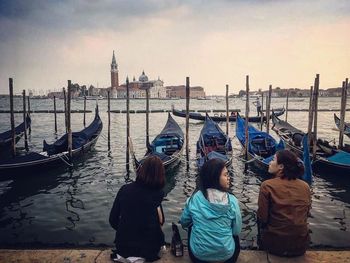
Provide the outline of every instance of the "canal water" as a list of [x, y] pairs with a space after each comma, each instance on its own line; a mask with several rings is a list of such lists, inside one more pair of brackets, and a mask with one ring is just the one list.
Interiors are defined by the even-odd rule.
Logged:
[[[0, 177], [0, 247], [94, 246], [113, 246], [114, 231], [108, 224], [109, 212], [118, 189], [124, 184], [136, 178], [131, 164], [129, 177], [126, 172], [126, 114], [111, 113], [111, 152], [107, 151], [107, 100], [99, 100], [100, 115], [104, 124], [102, 133], [94, 149], [84, 158], [74, 165], [73, 169], [62, 168], [4, 180]], [[311, 247], [332, 247], [339, 248], [350, 247], [350, 175], [335, 176], [330, 175], [315, 175], [312, 187], [312, 208], [309, 220], [311, 235]], [[232, 182], [231, 191], [239, 200], [243, 218], [243, 230], [240, 236], [244, 247], [253, 249], [256, 245], [256, 215], [259, 186], [264, 178], [256, 171], [244, 172], [244, 164], [241, 158], [241, 148], [235, 136], [235, 123], [230, 123], [229, 134], [233, 141], [234, 155], [231, 171]], [[203, 123], [198, 121], [190, 120], [189, 134], [190, 142], [190, 158], [188, 171], [185, 158], [166, 175], [167, 182], [165, 188], [166, 196], [163, 203], [166, 220], [164, 230], [167, 243], [171, 238], [171, 222], [178, 221], [186, 200], [192, 193], [196, 186], [197, 169], [195, 161], [195, 145]], [[50, 143], [56, 139], [54, 132], [54, 114], [33, 113], [32, 118], [32, 132], [29, 138], [30, 150], [41, 152], [44, 138]], [[145, 152], [145, 114], [131, 114], [131, 135], [137, 157], [141, 158]], [[338, 132], [334, 129], [333, 112], [319, 112], [319, 136], [329, 140], [338, 139]], [[167, 118], [167, 113], [150, 113], [150, 135], [151, 141], [163, 127]], [[207, 100], [191, 100], [190, 109], [225, 109], [225, 101]], [[150, 100], [150, 109], [170, 109], [173, 103], [177, 109], [185, 109], [185, 100]], [[307, 130], [307, 112], [289, 112], [288, 121], [302, 130]], [[340, 98], [320, 98], [319, 109], [340, 109]], [[53, 101], [46, 99], [33, 99], [30, 107], [34, 110], [53, 109]], [[290, 98], [288, 107], [296, 109], [308, 109], [308, 99]], [[72, 129], [77, 132], [83, 128], [83, 113], [72, 114]], [[10, 128], [9, 114], [0, 114], [0, 133]], [[229, 100], [230, 109], [240, 109], [244, 114], [245, 102], [237, 98]], [[111, 110], [122, 110], [126, 109], [125, 100], [111, 100]], [[131, 100], [129, 109], [140, 110], [145, 109], [145, 100]], [[64, 133], [64, 114], [58, 114], [58, 136]], [[272, 107], [277, 108], [285, 106], [285, 99], [275, 97], [272, 101]], [[72, 101], [72, 109], [83, 110], [83, 101]], [[8, 99], [0, 99], [0, 110], [9, 109]], [[181, 127], [185, 131], [185, 118], [174, 117]], [[93, 111], [97, 101], [87, 101], [87, 109]], [[21, 98], [15, 98], [15, 108], [20, 110], [22, 106]], [[16, 125], [22, 121], [22, 114], [15, 114]], [[87, 124], [93, 120], [94, 113], [87, 113]], [[63, 100], [57, 100], [57, 109], [63, 109]], [[251, 116], [256, 114], [255, 108], [251, 106]], [[226, 123], [219, 124], [225, 132]], [[23, 147], [23, 140], [18, 142], [18, 147]], [[182, 238], [186, 237], [185, 231], [181, 230]], [[349, 138], [345, 138], [345, 142], [350, 143]], [[350, 117], [348, 112], [347, 121]]]

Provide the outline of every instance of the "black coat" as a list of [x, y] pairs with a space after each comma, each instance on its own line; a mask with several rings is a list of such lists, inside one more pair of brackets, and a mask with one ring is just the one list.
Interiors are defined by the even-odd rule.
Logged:
[[117, 253], [124, 257], [135, 256], [140, 256], [145, 258], [149, 261], [156, 260], [160, 248], [164, 243], [164, 235], [161, 229], [157, 209], [161, 205], [164, 195], [163, 191], [151, 189], [137, 182], [133, 182], [122, 186], [117, 194], [110, 214], [109, 221], [111, 225], [116, 231], [115, 241]]

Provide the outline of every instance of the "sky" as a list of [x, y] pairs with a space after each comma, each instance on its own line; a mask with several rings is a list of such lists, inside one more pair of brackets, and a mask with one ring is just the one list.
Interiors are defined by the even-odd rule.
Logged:
[[83, 85], [92, 85], [100, 87], [110, 87], [110, 66], [114, 49], [119, 71], [119, 82], [124, 83], [127, 76], [138, 78], [144, 70], [149, 79], [162, 79], [165, 86], [185, 84], [186, 77], [190, 77], [190, 86], [203, 86], [207, 94], [225, 95], [225, 84], [229, 84], [229, 93], [236, 93], [245, 87], [246, 74], [250, 77], [250, 90], [267, 89], [270, 84], [274, 87], [289, 88], [309, 88], [313, 83], [316, 74], [320, 74], [320, 89], [342, 86], [342, 81], [350, 75], [350, 1], [346, 0], [157, 0], [77, 0], [73, 1], [59, 0], [0, 0], [0, 94], [8, 94], [8, 78], [13, 77], [15, 93], [19, 93], [25, 88], [43, 92], [58, 90], [67, 85], [67, 80]]

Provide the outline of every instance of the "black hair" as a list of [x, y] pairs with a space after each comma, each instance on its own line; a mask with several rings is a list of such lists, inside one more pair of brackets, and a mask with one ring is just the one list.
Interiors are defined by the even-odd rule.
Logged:
[[218, 159], [212, 159], [208, 161], [202, 166], [202, 167], [200, 171], [199, 184], [199, 191], [200, 189], [206, 198], [207, 198], [207, 189], [209, 188], [213, 188], [218, 190], [225, 191], [220, 184], [220, 176], [222, 172], [222, 171], [225, 167], [225, 164], [222, 160]]
[[286, 178], [289, 180], [294, 180], [301, 177], [304, 173], [305, 168], [303, 163], [294, 153], [289, 150], [281, 150], [277, 152], [276, 153], [277, 164], [281, 164], [284, 165], [282, 178]]

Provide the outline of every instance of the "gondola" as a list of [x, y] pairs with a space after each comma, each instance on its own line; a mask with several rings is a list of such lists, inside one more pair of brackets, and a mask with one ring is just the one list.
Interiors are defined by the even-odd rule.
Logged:
[[[189, 118], [192, 119], [196, 120], [205, 121], [206, 115], [202, 115], [201, 113], [195, 112], [190, 112], [189, 114]], [[176, 110], [173, 106], [172, 111], [173, 115], [179, 117], [186, 117], [186, 112], [184, 111]], [[211, 119], [216, 122], [225, 122], [226, 120], [226, 116], [210, 116]], [[256, 122], [260, 123], [261, 121], [261, 117], [259, 116], [255, 116], [253, 117], [249, 117], [249, 122]], [[235, 122], [237, 118], [237, 114], [238, 113], [234, 112], [233, 113], [229, 118], [230, 123], [231, 122]], [[283, 115], [285, 111], [284, 107], [283, 109], [280, 110], [275, 112], [276, 115], [279, 116]], [[266, 120], [266, 116], [264, 116], [263, 119], [264, 123]]]
[[[10, 152], [9, 151], [11, 147], [12, 138], [12, 134], [11, 130], [1, 133], [0, 134], [0, 153], [6, 152]], [[23, 135], [24, 133], [25, 128], [25, 124], [23, 121], [21, 124], [16, 127], [15, 128], [15, 143], [17, 143]], [[27, 113], [26, 118], [26, 128], [29, 129], [31, 124], [31, 119], [29, 115]]]
[[[316, 145], [316, 154], [315, 159], [312, 164], [315, 172], [319, 174], [325, 174], [349, 176], [350, 174], [350, 154], [347, 150], [345, 151], [337, 149], [336, 147], [331, 145], [328, 141], [324, 140], [318, 139]], [[290, 124], [289, 123], [279, 119], [278, 117], [272, 114], [273, 129], [277, 134], [284, 142], [286, 147], [294, 152], [299, 156], [303, 155], [302, 139], [305, 133]], [[310, 145], [310, 152], [312, 152], [313, 145]]]
[[225, 165], [228, 166], [232, 163], [232, 147], [231, 140], [222, 130], [217, 123], [212, 120], [207, 114], [205, 120], [205, 121], [198, 140], [196, 145], [197, 163], [199, 170], [207, 160], [218, 158], [225, 162]]
[[172, 117], [168, 112], [168, 118], [166, 123], [163, 129], [154, 139], [151, 144], [147, 145], [147, 152], [141, 160], [137, 160], [133, 147], [130, 137], [129, 139], [130, 145], [130, 152], [133, 160], [133, 164], [135, 171], [136, 171], [146, 158], [153, 155], [158, 156], [162, 161], [165, 167], [168, 168], [179, 161], [181, 157], [183, 149], [184, 139], [184, 135], [180, 127], [176, 121]]
[[[251, 125], [248, 125], [248, 141], [249, 139], [248, 148], [248, 158], [249, 162], [253, 163], [256, 167], [266, 173], [268, 172], [268, 167], [270, 162], [273, 158], [274, 154], [279, 150], [285, 148], [282, 141], [278, 143], [276, 141], [272, 136], [265, 132], [261, 131], [257, 129]], [[245, 120], [238, 114], [236, 125], [236, 136], [242, 146], [245, 147]]]
[[[7, 175], [12, 176], [21, 175], [25, 176], [39, 171], [43, 171], [48, 168], [56, 167], [66, 165], [70, 165], [69, 160], [69, 154], [67, 150], [68, 144], [68, 136], [65, 134], [53, 144], [47, 144], [44, 140], [44, 149], [42, 153], [33, 152], [29, 152], [22, 155], [18, 155], [13, 158], [1, 159], [0, 162], [0, 173], [1, 177]], [[95, 117], [90, 125], [79, 132], [72, 132], [72, 156], [73, 160], [78, 157], [83, 155], [95, 145], [102, 130], [103, 125], [98, 112], [98, 108], [96, 106]]]
[[[350, 123], [348, 123], [344, 122], [344, 134], [348, 136], [350, 139]], [[335, 113], [334, 115], [334, 120], [337, 127], [339, 130], [340, 124], [340, 120], [336, 115]]]

